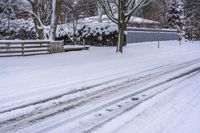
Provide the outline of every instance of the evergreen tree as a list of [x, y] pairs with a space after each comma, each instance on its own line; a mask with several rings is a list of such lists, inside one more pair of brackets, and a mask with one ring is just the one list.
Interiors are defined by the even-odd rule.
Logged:
[[172, 0], [168, 11], [168, 28], [176, 29], [178, 33], [179, 36], [179, 40], [182, 40], [183, 36], [185, 36], [185, 33], [183, 29], [184, 27], [184, 17], [183, 12], [184, 14], [183, 5], [183, 4], [181, 0]]
[[168, 27], [173, 29], [182, 30], [183, 26], [183, 17], [184, 19], [183, 14], [183, 2], [182, 4], [181, 0], [172, 0], [172, 1], [169, 8], [168, 13]]

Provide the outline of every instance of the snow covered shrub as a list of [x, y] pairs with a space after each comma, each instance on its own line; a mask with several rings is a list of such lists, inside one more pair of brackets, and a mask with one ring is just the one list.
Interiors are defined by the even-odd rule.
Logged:
[[35, 29], [34, 25], [31, 19], [27, 20], [19, 19], [21, 20], [15, 20], [1, 19], [0, 22], [0, 39], [34, 39], [36, 38]]
[[[68, 24], [58, 25], [57, 30], [57, 40], [65, 40], [65, 44], [73, 44], [75, 43], [80, 44], [84, 41], [82, 40], [85, 39], [86, 44], [90, 45], [101, 46], [115, 46], [117, 43], [117, 37], [118, 33], [117, 29], [117, 25], [116, 25], [112, 23], [105, 22], [107, 23], [90, 23], [78, 24], [75, 30], [72, 25], [73, 24]], [[21, 19], [17, 20], [12, 20], [2, 19], [4, 20], [0, 20], [0, 39], [23, 39], [21, 40], [28, 39], [36, 39], [35, 26], [32, 19], [25, 20]], [[45, 26], [45, 30], [44, 31], [46, 36], [48, 37], [49, 35], [50, 30], [50, 26]]]
[[[116, 25], [112, 23], [89, 23], [87, 24], [78, 24], [78, 25], [75, 31], [74, 31], [70, 25], [66, 25], [62, 26], [64, 28], [58, 28], [58, 39], [64, 39], [66, 44], [70, 44], [74, 42], [78, 42], [80, 45], [84, 38], [87, 45], [104, 46], [115, 46], [117, 43], [117, 36], [118, 34], [117, 29], [117, 25]], [[73, 40], [74, 39], [76, 40]]]

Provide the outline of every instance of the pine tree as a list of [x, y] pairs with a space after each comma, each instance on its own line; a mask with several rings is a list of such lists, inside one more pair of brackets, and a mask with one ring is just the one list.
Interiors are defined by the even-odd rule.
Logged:
[[183, 31], [184, 23], [184, 17], [183, 12], [184, 14], [183, 5], [183, 4], [181, 0], [172, 0], [168, 11], [168, 28], [175, 29], [177, 30], [179, 36], [179, 40], [180, 40], [184, 37], [182, 36], [185, 36], [185, 32]]
[[182, 30], [183, 26], [183, 5], [182, 5], [183, 3], [179, 0], [173, 0], [169, 8], [168, 15], [168, 27], [173, 29]]

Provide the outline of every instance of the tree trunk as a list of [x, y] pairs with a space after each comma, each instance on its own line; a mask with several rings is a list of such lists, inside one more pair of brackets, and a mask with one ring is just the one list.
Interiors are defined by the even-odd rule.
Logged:
[[[35, 26], [36, 33], [37, 37], [37, 39], [44, 39], [45, 38], [44, 35], [44, 28], [41, 28], [42, 26], [34, 16], [33, 18]], [[39, 27], [40, 27], [40, 28], [39, 29]]]
[[56, 36], [57, 25], [60, 15], [61, 11], [61, 7], [62, 3], [63, 0], [52, 0], [52, 9], [53, 9], [52, 13], [51, 24], [50, 35], [50, 39], [55, 40]]
[[41, 39], [45, 39], [44, 30], [44, 28], [40, 29], [38, 28], [36, 28], [37, 35], [38, 37], [36, 38], [43, 40]]
[[102, 23], [102, 10], [100, 4], [98, 2], [98, 22], [101, 23]]
[[118, 41], [116, 53], [117, 52], [123, 53], [123, 48], [125, 39], [124, 36], [125, 27], [124, 24], [120, 24], [118, 27]]

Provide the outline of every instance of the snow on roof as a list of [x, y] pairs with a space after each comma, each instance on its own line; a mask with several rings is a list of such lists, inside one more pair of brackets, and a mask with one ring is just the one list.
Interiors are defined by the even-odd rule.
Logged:
[[153, 24], [158, 24], [158, 22], [156, 21], [146, 19], [138, 17], [132, 17], [131, 16], [130, 23], [140, 23]]
[[[152, 24], [156, 24], [159, 22], [155, 21], [146, 19], [139, 17], [132, 16], [130, 20], [131, 23], [141, 23]], [[79, 22], [85, 23], [89, 23], [87, 22], [92, 23], [98, 23], [98, 16], [94, 16], [92, 17], [88, 17], [81, 19], [79, 19]], [[111, 22], [111, 20], [109, 20], [109, 19], [106, 15], [102, 15], [102, 22]]]

